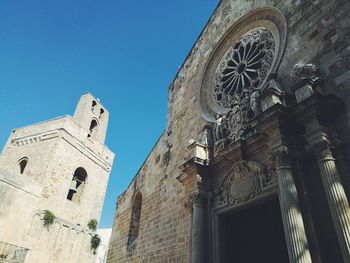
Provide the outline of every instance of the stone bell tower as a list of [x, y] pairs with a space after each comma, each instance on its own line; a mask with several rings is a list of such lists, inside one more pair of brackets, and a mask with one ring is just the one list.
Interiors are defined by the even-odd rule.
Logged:
[[[109, 113], [96, 97], [87, 92], [81, 96], [73, 117], [67, 115], [13, 130], [0, 156], [0, 187], [1, 191], [0, 200], [0, 226], [2, 230], [0, 241], [30, 250], [26, 263], [31, 262], [91, 262], [95, 256], [90, 247], [90, 240], [94, 234], [88, 226], [89, 221], [93, 219], [99, 220], [107, 184], [113, 161], [114, 155], [104, 144], [108, 122]], [[43, 224], [45, 210], [51, 211], [55, 218], [52, 224], [48, 227]]]
[[101, 143], [104, 143], [105, 139], [108, 122], [109, 113], [101, 104], [99, 99], [94, 98], [91, 94], [87, 93], [82, 95], [73, 116], [73, 120], [80, 126], [85, 130], [89, 131], [88, 137], [94, 138]]

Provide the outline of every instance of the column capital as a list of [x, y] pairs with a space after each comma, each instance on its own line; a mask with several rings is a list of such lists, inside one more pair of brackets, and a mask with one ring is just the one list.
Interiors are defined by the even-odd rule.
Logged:
[[204, 206], [208, 204], [208, 199], [210, 198], [210, 194], [209, 192], [201, 191], [196, 191], [191, 193], [190, 193], [188, 197], [188, 201], [187, 204], [188, 208], [192, 208], [198, 206]]
[[277, 169], [284, 168], [290, 168], [291, 166], [291, 156], [289, 148], [286, 146], [280, 146], [274, 150], [269, 154], [270, 156], [270, 161], [271, 159], [274, 163]]
[[311, 151], [312, 153], [318, 161], [329, 160], [329, 159], [333, 160], [334, 158], [333, 159], [332, 149], [333, 147], [329, 140], [325, 138], [321, 139], [321, 140], [311, 144]]

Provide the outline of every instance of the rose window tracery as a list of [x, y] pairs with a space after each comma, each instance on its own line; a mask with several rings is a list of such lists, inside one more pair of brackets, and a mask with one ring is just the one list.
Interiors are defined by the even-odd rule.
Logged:
[[229, 48], [221, 60], [214, 76], [213, 89], [213, 100], [220, 106], [226, 108], [232, 107], [236, 102], [241, 100], [244, 96], [249, 96], [255, 91], [259, 89], [269, 73], [274, 58], [275, 48], [275, 41], [271, 32], [265, 28], [259, 27], [250, 31], [245, 34]]

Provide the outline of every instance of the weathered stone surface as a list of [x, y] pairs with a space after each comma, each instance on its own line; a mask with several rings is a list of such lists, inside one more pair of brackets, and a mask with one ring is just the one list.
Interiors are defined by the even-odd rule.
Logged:
[[[103, 144], [108, 120], [108, 113], [100, 103], [90, 94], [83, 94], [74, 116], [64, 116], [14, 130], [11, 134], [0, 157], [0, 224], [1, 232], [0, 241], [31, 249], [26, 262], [53, 262], [93, 262], [95, 256], [90, 248], [90, 240], [93, 234], [86, 226], [91, 219], [99, 219], [105, 194], [106, 187], [114, 156], [112, 152]], [[73, 175], [78, 167], [83, 167], [87, 173], [87, 180], [81, 184], [80, 200], [76, 202], [67, 199], [67, 195], [72, 182]], [[49, 210], [57, 217], [49, 228], [43, 227], [43, 210]], [[89, 131], [90, 123], [93, 118], [97, 118], [101, 127], [94, 135]], [[18, 161], [25, 157], [27, 162], [22, 175]], [[92, 101], [96, 101], [95, 110], [91, 109]], [[104, 109], [104, 115], [100, 117], [100, 108]]]
[[[186, 187], [176, 180], [180, 173], [178, 167], [184, 163], [189, 155], [187, 149], [189, 139], [200, 142], [203, 136], [203, 128], [208, 126], [214, 129], [215, 111], [224, 115], [230, 111], [212, 103], [210, 110], [204, 110], [212, 102], [205, 101], [203, 107], [203, 96], [213, 96], [210, 90], [216, 68], [208, 75], [208, 68], [219, 63], [231, 44], [255, 26], [267, 27], [276, 34], [280, 34], [278, 58], [270, 73], [278, 72], [277, 80], [283, 92], [287, 94], [288, 108], [298, 103], [306, 105], [309, 99], [317, 95], [302, 89], [297, 99], [289, 90], [296, 82], [289, 76], [295, 64], [302, 63], [306, 64], [313, 63], [319, 68], [324, 83], [321, 90], [325, 94], [332, 93], [342, 98], [347, 106], [344, 114], [349, 116], [350, 92], [346, 73], [350, 68], [349, 58], [350, 54], [350, 19], [350, 2], [340, 0], [306, 0], [302, 1], [264, 0], [221, 0], [173, 81], [169, 86], [167, 126], [165, 131], [124, 193], [119, 197], [107, 262], [190, 262], [192, 210], [188, 206], [188, 189], [196, 188], [197, 180], [188, 181]], [[287, 118], [288, 110], [284, 111], [285, 102], [274, 94], [263, 101], [263, 113], [255, 119], [251, 115], [252, 125], [258, 129], [249, 132], [242, 142], [227, 144], [225, 140], [215, 146], [214, 156], [210, 155], [209, 185], [214, 189], [221, 185], [225, 176], [234, 163], [240, 160], [251, 161], [258, 161], [270, 172], [275, 169], [268, 164], [266, 156], [268, 149], [287, 143], [302, 151], [305, 143], [299, 134], [302, 129]], [[313, 186], [314, 181], [318, 180], [318, 171], [306, 167], [307, 174], [303, 176], [294, 175], [301, 204], [301, 211], [306, 210], [297, 220], [304, 220], [306, 234], [310, 247], [311, 258], [316, 263], [321, 257], [325, 260], [339, 256], [336, 245], [331, 248], [325, 244], [336, 242], [327, 217], [321, 222], [317, 222], [317, 216], [328, 212], [318, 206], [309, 211], [305, 209], [322, 197], [322, 187], [318, 193]], [[126, 248], [129, 231], [131, 210], [134, 194], [138, 191], [142, 192], [143, 200], [137, 246], [131, 255], [127, 253]], [[349, 159], [350, 132], [349, 121], [337, 122], [344, 145], [345, 155]], [[276, 193], [276, 184], [272, 184], [261, 193], [261, 198], [271, 192]], [[216, 255], [214, 250], [209, 262], [219, 262]], [[210, 240], [214, 248], [217, 244], [214, 237]], [[198, 175], [198, 180], [205, 180], [205, 176]], [[201, 89], [209, 90], [207, 94], [202, 94]], [[308, 156], [304, 152], [301, 161]], [[319, 231], [316, 238], [314, 227]], [[311, 192], [311, 197], [307, 195], [307, 191]], [[160, 162], [164, 157], [167, 162]], [[219, 132], [220, 139], [224, 136]], [[286, 24], [282, 22], [284, 16]], [[259, 118], [266, 118], [263, 122]]]

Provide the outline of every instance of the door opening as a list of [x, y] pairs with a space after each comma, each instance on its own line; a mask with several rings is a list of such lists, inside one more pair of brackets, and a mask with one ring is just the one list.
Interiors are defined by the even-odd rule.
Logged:
[[289, 262], [288, 253], [284, 233], [282, 220], [279, 203], [279, 199], [273, 199], [255, 206], [232, 213], [226, 213], [219, 217], [220, 241], [220, 254], [221, 262], [230, 263], [254, 263], [258, 262], [263, 263], [285, 263]]

